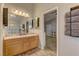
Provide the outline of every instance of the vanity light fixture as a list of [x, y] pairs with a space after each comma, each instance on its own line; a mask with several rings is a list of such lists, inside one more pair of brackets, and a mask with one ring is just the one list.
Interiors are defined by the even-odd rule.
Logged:
[[21, 11], [16, 10], [11, 12], [14, 13], [16, 15], [27, 17], [30, 17], [29, 14]]

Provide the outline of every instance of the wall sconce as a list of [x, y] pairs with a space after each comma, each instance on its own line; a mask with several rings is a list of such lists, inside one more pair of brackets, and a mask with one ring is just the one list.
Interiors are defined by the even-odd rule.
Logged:
[[38, 28], [39, 28], [40, 22], [40, 18], [39, 17], [35, 17], [35, 27]]

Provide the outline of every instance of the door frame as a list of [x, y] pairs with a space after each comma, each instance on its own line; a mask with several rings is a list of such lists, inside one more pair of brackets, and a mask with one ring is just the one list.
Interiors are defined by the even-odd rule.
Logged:
[[[57, 14], [56, 25], [56, 38], [57, 44], [56, 49], [57, 47], [56, 51], [58, 56], [58, 7], [53, 7], [55, 8], [52, 8], [44, 12], [43, 13], [43, 24], [44, 22], [44, 15], [52, 11], [57, 10]], [[46, 42], [45, 31], [44, 33], [45, 44], [44, 48], [46, 46]], [[43, 32], [45, 29], [44, 27]], [[45, 25], [42, 26], [45, 27]]]

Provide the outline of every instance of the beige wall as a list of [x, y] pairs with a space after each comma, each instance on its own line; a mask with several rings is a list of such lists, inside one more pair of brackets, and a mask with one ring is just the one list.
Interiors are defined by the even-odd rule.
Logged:
[[0, 3], [0, 55], [4, 54], [3, 53], [2, 50], [3, 52], [3, 30], [2, 21], [3, 23], [2, 18], [2, 10], [3, 4]]
[[57, 35], [58, 41], [57, 39], [58, 43], [58, 55], [79, 55], [79, 38], [66, 36], [64, 34], [65, 27], [64, 29], [65, 25], [64, 27], [65, 23], [65, 18], [64, 17], [65, 13], [69, 11], [69, 8], [74, 6], [79, 5], [79, 4], [57, 4], [53, 3], [55, 4], [36, 4], [35, 7], [35, 16], [40, 17], [40, 35], [41, 47], [42, 49], [45, 45], [45, 40], [44, 35], [45, 37], [44, 30], [44, 26], [43, 28], [44, 24], [43, 21], [45, 20], [42, 18], [42, 14], [48, 10], [52, 9], [56, 7], [58, 7], [58, 16], [57, 25], [58, 31], [57, 29], [58, 33], [57, 32], [58, 37]]

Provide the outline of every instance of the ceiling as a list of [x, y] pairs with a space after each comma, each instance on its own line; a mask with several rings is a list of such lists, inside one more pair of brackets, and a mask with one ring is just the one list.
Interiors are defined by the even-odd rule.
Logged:
[[27, 7], [31, 7], [32, 8], [34, 4], [32, 3], [5, 3], [5, 5], [9, 5], [10, 7], [10, 5], [15, 7], [24, 8], [22, 9], [27, 9]]

